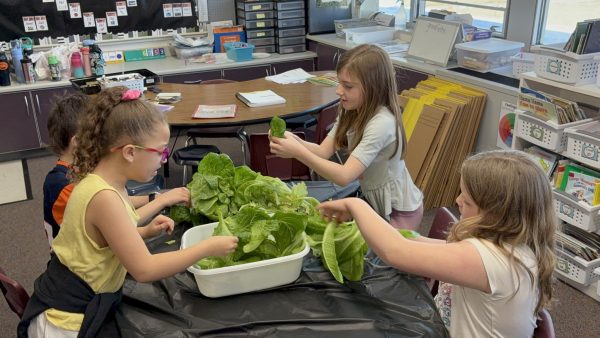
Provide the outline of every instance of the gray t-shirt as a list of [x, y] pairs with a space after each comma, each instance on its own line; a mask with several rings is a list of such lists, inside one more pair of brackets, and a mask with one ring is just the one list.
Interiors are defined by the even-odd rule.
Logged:
[[[415, 186], [403, 160], [400, 159], [403, 145], [400, 139], [399, 148], [395, 155], [390, 159], [395, 146], [397, 124], [393, 115], [386, 107], [381, 107], [378, 112], [367, 124], [361, 140], [355, 140], [354, 130], [350, 130], [347, 134], [349, 146], [358, 141], [358, 145], [354, 149], [350, 155], [359, 160], [366, 168], [359, 180], [363, 194], [376, 212], [381, 216], [389, 220], [392, 209], [399, 211], [414, 211], [422, 204], [423, 196], [420, 190]], [[337, 120], [328, 136], [334, 138], [338, 125]]]

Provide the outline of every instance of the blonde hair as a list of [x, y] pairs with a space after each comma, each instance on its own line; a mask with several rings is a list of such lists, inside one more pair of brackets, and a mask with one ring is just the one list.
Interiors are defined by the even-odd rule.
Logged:
[[[554, 236], [557, 229], [557, 221], [553, 206], [551, 186], [543, 170], [524, 153], [519, 151], [499, 151], [482, 152], [466, 159], [460, 168], [463, 186], [480, 210], [480, 215], [461, 220], [451, 228], [448, 240], [453, 243], [469, 238], [485, 239], [495, 244], [510, 259], [513, 269], [517, 263], [526, 270], [533, 284], [535, 279], [532, 272], [514, 255], [514, 248], [524, 244], [532, 250], [536, 258], [538, 271], [537, 279], [539, 295], [535, 313], [549, 306], [553, 295], [552, 282], [555, 263]], [[510, 253], [504, 246], [508, 244], [511, 248]]]
[[[336, 70], [338, 74], [343, 71], [355, 77], [361, 84], [363, 92], [363, 104], [355, 110], [345, 110], [340, 104], [339, 113], [339, 122], [334, 139], [335, 145], [337, 149], [347, 148], [349, 153], [355, 148], [362, 138], [367, 124], [381, 107], [386, 107], [393, 114], [397, 124], [395, 148], [391, 158], [396, 154], [400, 146], [400, 136], [402, 140], [401, 159], [404, 159], [406, 151], [406, 138], [401, 116], [401, 110], [398, 100], [394, 67], [387, 53], [382, 49], [374, 45], [365, 44], [356, 47], [344, 53], [337, 66]], [[356, 142], [352, 145], [348, 144], [346, 133], [353, 129], [356, 136]]]
[[110, 153], [112, 148], [127, 142], [140, 143], [149, 135], [157, 129], [159, 125], [167, 123], [164, 114], [159, 111], [151, 104], [140, 99], [128, 100], [122, 100], [123, 93], [128, 89], [124, 87], [112, 87], [104, 90], [95, 96], [90, 103], [88, 112], [81, 121], [80, 129], [77, 135], [78, 143], [74, 153], [75, 180], [81, 179], [94, 170], [97, 165], [103, 157]]

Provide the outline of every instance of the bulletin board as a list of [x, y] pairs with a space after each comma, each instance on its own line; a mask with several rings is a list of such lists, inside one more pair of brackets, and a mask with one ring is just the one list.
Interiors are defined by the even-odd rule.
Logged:
[[461, 28], [461, 24], [457, 22], [447, 21], [425, 17], [418, 17], [413, 32], [412, 39], [407, 52], [407, 56], [423, 60], [427, 62], [445, 67], [453, 51], [455, 43], [461, 36], [459, 33]]
[[[195, 1], [174, 2], [170, 0], [129, 0], [125, 1], [101, 0], [80, 0], [76, 1], [58, 0], [0, 0], [0, 41], [7, 41], [26, 36], [36, 39], [47, 37], [64, 37], [76, 34], [98, 34], [98, 21], [102, 26], [102, 18], [106, 26], [106, 32], [115, 33], [125, 33], [133, 31], [145, 31], [157, 29], [173, 29], [198, 26], [198, 20], [196, 10]], [[94, 24], [86, 28], [84, 22]]]

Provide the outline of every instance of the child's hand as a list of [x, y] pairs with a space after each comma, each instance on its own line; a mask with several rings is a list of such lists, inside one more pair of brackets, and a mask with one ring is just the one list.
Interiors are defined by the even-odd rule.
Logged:
[[213, 236], [199, 243], [201, 245], [205, 245], [207, 250], [206, 252], [206, 256], [226, 256], [234, 252], [237, 247], [238, 243], [238, 237], [234, 236]]
[[328, 221], [334, 220], [340, 222], [351, 220], [353, 218], [351, 214], [346, 205], [346, 201], [343, 199], [339, 199], [341, 200], [328, 201], [320, 203], [317, 207], [321, 214], [324, 219]]
[[166, 216], [162, 215], [158, 215], [147, 225], [143, 227], [143, 235], [142, 237], [146, 238], [150, 238], [160, 234], [163, 230], [170, 234], [171, 234], [174, 228], [174, 221], [170, 218]]
[[170, 206], [181, 203], [183, 203], [188, 206], [190, 205], [190, 191], [185, 187], [178, 187], [180, 188], [175, 188], [168, 191], [159, 195], [157, 195], [156, 200], [160, 200], [161, 204], [165, 207]]
[[270, 151], [274, 154], [280, 157], [285, 158], [298, 158], [300, 155], [304, 147], [300, 142], [300, 138], [287, 130], [284, 134], [284, 138], [270, 137]]

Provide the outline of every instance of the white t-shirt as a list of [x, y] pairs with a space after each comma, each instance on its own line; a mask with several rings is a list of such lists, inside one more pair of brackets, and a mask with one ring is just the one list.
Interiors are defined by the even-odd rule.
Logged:
[[[423, 195], [413, 182], [404, 161], [400, 159], [403, 145], [401, 139], [397, 153], [390, 159], [395, 147], [397, 124], [393, 115], [386, 107], [381, 107], [377, 113], [367, 123], [361, 139], [352, 151], [351, 155], [360, 161], [367, 168], [359, 178], [362, 192], [373, 209], [381, 216], [388, 219], [393, 209], [399, 211], [414, 211], [422, 205]], [[354, 131], [350, 130], [346, 135], [350, 146], [357, 141]], [[334, 138], [338, 125], [337, 120], [328, 136]]]
[[536, 317], [534, 313], [538, 298], [537, 275], [537, 265], [533, 251], [525, 246], [520, 246], [515, 250], [515, 254], [532, 272], [536, 279], [533, 284], [524, 268], [519, 265], [513, 271], [509, 265], [509, 258], [502, 254], [494, 244], [488, 241], [471, 238], [466, 240], [475, 246], [480, 255], [486, 271], [491, 290], [490, 294], [474, 289], [460, 286], [452, 285], [451, 298], [451, 315], [450, 332], [452, 337], [468, 338], [493, 337], [505, 337], [510, 338], [531, 337], [536, 326]]

